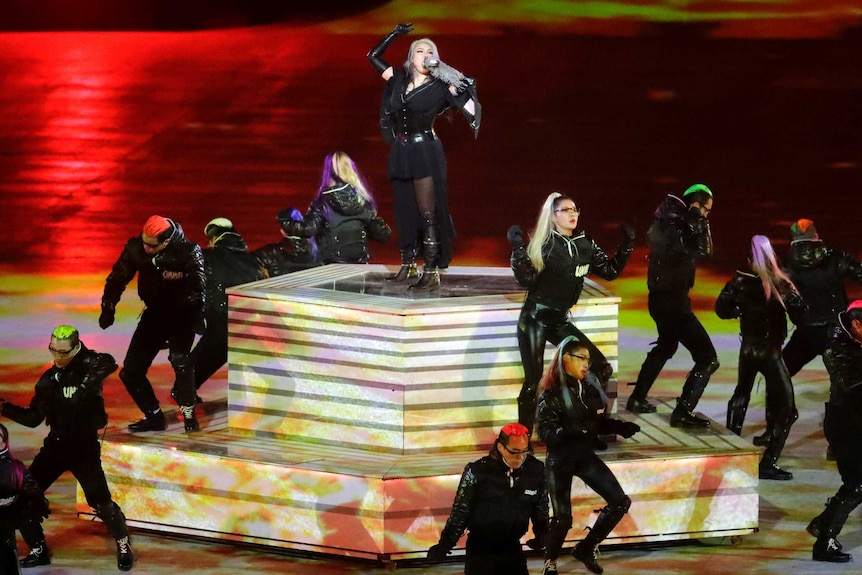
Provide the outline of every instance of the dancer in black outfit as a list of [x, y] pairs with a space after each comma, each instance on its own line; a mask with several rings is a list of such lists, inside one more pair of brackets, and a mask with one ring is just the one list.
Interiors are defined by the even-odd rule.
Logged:
[[838, 315], [838, 325], [831, 330], [829, 343], [823, 359], [831, 381], [829, 401], [826, 405], [826, 416], [824, 422], [824, 432], [837, 462], [842, 484], [838, 491], [827, 501], [826, 509], [809, 523], [807, 530], [817, 538], [812, 551], [813, 560], [831, 562], [850, 562], [853, 556], [842, 551], [842, 547], [837, 538], [850, 514], [862, 501], [862, 396], [862, 300], [855, 300], [846, 310]]
[[768, 428], [771, 434], [759, 466], [759, 479], [784, 480], [792, 479], [792, 474], [779, 468], [776, 464], [793, 424], [798, 417], [792, 383], [781, 355], [781, 347], [787, 334], [786, 313], [796, 318], [804, 311], [804, 303], [794, 285], [778, 266], [771, 244], [766, 236], [759, 235], [752, 237], [750, 268], [737, 271], [736, 276], [726, 284], [716, 300], [715, 309], [718, 316], [724, 319], [740, 318], [741, 343], [738, 367], [738, 383], [728, 404], [727, 428], [740, 436], [756, 374], [761, 373], [765, 376], [766, 387]]
[[[862, 284], [862, 264], [849, 253], [826, 247], [819, 235], [812, 220], [800, 219], [791, 225], [791, 247], [790, 258], [784, 271], [797, 287], [807, 307], [807, 312], [798, 318], [791, 318], [796, 326], [782, 352], [789, 375], [793, 377], [807, 364], [826, 350], [829, 340], [829, 335], [836, 323], [838, 314], [847, 308], [848, 302], [845, 285], [846, 278]], [[764, 434], [754, 438], [754, 445], [766, 445], [772, 432], [768, 426]]]
[[527, 565], [520, 541], [532, 520], [534, 538], [526, 542], [533, 549], [543, 548], [548, 528], [548, 502], [543, 463], [533, 456], [527, 428], [517, 423], [510, 423], [502, 428], [488, 455], [467, 465], [461, 478], [450, 516], [437, 544], [428, 549], [427, 559], [439, 563], [456, 544], [466, 529], [469, 533], [466, 545], [465, 575], [528, 575]]
[[[102, 394], [103, 380], [117, 369], [117, 363], [112, 356], [87, 349], [81, 341], [77, 329], [67, 325], [60, 325], [53, 331], [48, 348], [53, 357], [54, 365], [42, 374], [35, 387], [35, 393], [28, 407], [22, 407], [0, 400], [0, 414], [27, 427], [36, 427], [45, 421], [51, 429], [28, 471], [44, 493], [65, 471], [70, 471], [81, 486], [88, 503], [116, 540], [118, 569], [127, 571], [132, 568], [134, 559], [124, 514], [112, 498], [101, 464], [98, 432], [108, 424]], [[50, 555], [41, 524], [42, 514], [37, 511], [24, 514], [19, 528], [31, 551], [21, 562], [24, 568], [50, 564]]]
[[617, 252], [611, 259], [579, 226], [580, 210], [570, 197], [553, 191], [545, 200], [529, 245], [525, 245], [520, 226], [511, 226], [507, 236], [512, 246], [511, 265], [518, 283], [529, 290], [519, 318], [517, 335], [525, 378], [518, 400], [520, 422], [532, 431], [535, 418], [537, 385], [542, 374], [546, 341], [556, 345], [567, 336], [574, 335], [589, 348], [593, 364], [590, 377], [596, 377], [603, 388], [612, 375], [612, 367], [604, 356], [596, 347], [571, 321], [569, 310], [579, 299], [586, 275], [591, 273], [606, 280], [613, 280], [621, 274], [633, 249], [634, 229], [622, 223], [623, 237]]
[[553, 515], [546, 543], [544, 575], [557, 574], [556, 562], [567, 533], [572, 525], [571, 494], [572, 477], [577, 476], [607, 502], [589, 532], [572, 551], [573, 556], [584, 563], [591, 572], [600, 574], [604, 571], [597, 561], [597, 546], [607, 537], [629, 509], [631, 502], [614, 475], [593, 450], [598, 434], [618, 434], [628, 439], [641, 429], [637, 424], [608, 417], [606, 400], [598, 387], [589, 383], [586, 378], [591, 362], [589, 346], [570, 335], [559, 346], [551, 364], [544, 374], [540, 387], [542, 391], [538, 404], [537, 424], [538, 436], [547, 445], [546, 472]]
[[43, 517], [48, 515], [47, 501], [36, 483], [30, 475], [24, 464], [10, 454], [8, 429], [0, 423], [0, 574], [6, 575], [21, 574], [21, 566], [18, 559], [15, 531], [20, 524], [23, 515]]
[[138, 274], [138, 294], [146, 305], [131, 340], [120, 373], [120, 378], [131, 397], [144, 415], [144, 419], [127, 426], [131, 432], [158, 431], [166, 429], [166, 420], [147, 374], [154, 359], [167, 341], [169, 349], [169, 360], [175, 372], [175, 382], [172, 395], [179, 405], [187, 432], [199, 431], [199, 424], [195, 416], [195, 385], [194, 366], [190, 353], [196, 335], [205, 332], [205, 274], [201, 248], [186, 238], [180, 225], [170, 219], [155, 215], [147, 220], [140, 236], [129, 239], [106, 280], [99, 319], [100, 328], [105, 329], [114, 324], [116, 307], [129, 282]]
[[655, 412], [657, 407], [647, 400], [647, 395], [666, 362], [674, 355], [680, 343], [690, 352], [695, 363], [685, 382], [670, 420], [671, 426], [704, 427], [709, 425], [709, 421], [693, 412], [708, 383], [710, 377], [719, 367], [716, 351], [706, 331], [691, 309], [691, 301], [687, 293], [694, 286], [696, 262], [710, 257], [712, 250], [712, 239], [708, 219], [713, 206], [713, 195], [710, 189], [701, 183], [689, 187], [680, 198], [670, 194], [656, 210], [648, 234], [650, 248], [647, 286], [649, 291], [648, 302], [649, 312], [657, 327], [658, 340], [642, 364], [635, 387], [627, 403], [627, 410], [640, 413]]
[[263, 279], [263, 272], [257, 259], [249, 253], [246, 242], [236, 230], [230, 220], [221, 217], [211, 220], [205, 227], [204, 232], [208, 240], [208, 247], [202, 251], [205, 269], [206, 305], [205, 310], [206, 330], [190, 353], [194, 367], [195, 388], [199, 389], [207, 380], [227, 362], [228, 354], [228, 297], [225, 290], [227, 288]]
[[425, 37], [412, 43], [402, 69], [391, 66], [382, 59], [383, 53], [396, 38], [412, 31], [412, 23], [398, 25], [366, 55], [372, 65], [386, 82], [381, 109], [381, 127], [385, 142], [392, 143], [388, 165], [388, 175], [393, 184], [395, 219], [402, 267], [392, 280], [405, 281], [416, 276], [416, 259], [421, 250], [423, 261], [423, 274], [411, 288], [433, 288], [439, 286], [439, 268], [447, 268], [452, 260], [451, 239], [455, 232], [448, 209], [446, 163], [442, 145], [433, 129], [435, 117], [448, 109], [461, 110], [476, 135], [480, 126], [481, 111], [475, 88], [475, 81], [442, 62], [436, 44]]
[[288, 236], [313, 237], [318, 247], [320, 260], [323, 264], [338, 263], [364, 264], [369, 262], [372, 254], [368, 244], [369, 239], [384, 244], [391, 237], [391, 229], [378, 214], [375, 201], [365, 185], [353, 160], [345, 152], [337, 151], [326, 156], [320, 187], [305, 216], [297, 221], [286, 223], [285, 228]]
[[316, 245], [309, 238], [310, 231], [306, 230], [301, 233], [306, 234], [301, 236], [296, 233], [296, 222], [303, 222], [303, 215], [296, 207], [291, 207], [280, 210], [276, 217], [282, 237], [280, 241], [268, 244], [256, 249], [251, 252], [259, 261], [265, 277], [273, 277], [318, 266]]

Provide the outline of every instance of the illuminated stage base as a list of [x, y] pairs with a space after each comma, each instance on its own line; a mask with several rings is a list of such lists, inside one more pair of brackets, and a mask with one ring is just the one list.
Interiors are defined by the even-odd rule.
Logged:
[[[517, 419], [516, 399], [521, 377], [514, 331], [523, 296], [506, 269], [451, 268], [439, 292], [412, 294], [404, 287], [386, 285], [383, 266], [329, 266], [231, 289], [229, 385], [227, 401], [204, 404], [201, 433], [186, 435], [176, 420], [162, 433], [136, 435], [110, 428], [102, 447], [103, 466], [114, 495], [133, 527], [281, 548], [385, 561], [421, 558], [436, 541], [447, 518], [464, 464], [485, 454], [499, 425]], [[603, 457], [633, 501], [632, 509], [607, 540], [607, 544], [747, 534], [758, 528], [758, 451], [719, 426], [698, 433], [669, 427], [670, 406], [662, 406], [660, 413], [637, 417], [643, 433], [611, 445]], [[618, 300], [591, 283], [580, 304], [573, 311], [578, 324], [616, 364]], [[574, 522], [571, 542], [583, 536], [602, 500], [576, 480], [572, 491]], [[79, 489], [78, 513], [92, 516]]]

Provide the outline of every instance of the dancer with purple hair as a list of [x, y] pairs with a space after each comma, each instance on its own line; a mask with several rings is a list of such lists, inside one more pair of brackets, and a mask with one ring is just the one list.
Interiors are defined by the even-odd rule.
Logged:
[[439, 269], [448, 267], [452, 259], [451, 240], [455, 232], [448, 209], [446, 163], [442, 145], [433, 128], [435, 118], [446, 110], [459, 109], [476, 135], [480, 126], [481, 110], [475, 90], [475, 81], [442, 62], [436, 44], [427, 38], [416, 40], [411, 45], [403, 67], [395, 68], [382, 59], [383, 53], [396, 38], [412, 31], [412, 23], [399, 24], [366, 55], [372, 65], [386, 82], [381, 109], [381, 125], [384, 141], [392, 144], [388, 165], [388, 175], [393, 184], [394, 206], [399, 249], [401, 256], [401, 269], [392, 279], [403, 282], [417, 277], [416, 260], [421, 251], [423, 262], [423, 275], [409, 287], [430, 289], [440, 286]]
[[368, 263], [372, 255], [368, 245], [368, 239], [384, 244], [391, 237], [391, 229], [378, 214], [373, 196], [368, 190], [354, 162], [349, 155], [339, 150], [326, 156], [320, 186], [304, 217], [281, 223], [288, 236], [315, 238], [321, 263]]
[[790, 480], [793, 474], [779, 468], [776, 464], [793, 424], [798, 416], [791, 379], [781, 354], [781, 349], [787, 334], [786, 313], [797, 319], [804, 311], [805, 305], [794, 284], [779, 267], [769, 239], [762, 235], [755, 235], [751, 241], [751, 256], [748, 268], [738, 270], [734, 278], [728, 282], [718, 296], [715, 306], [716, 314], [723, 319], [740, 318], [741, 343], [738, 367], [738, 383], [728, 404], [727, 427], [740, 436], [756, 374], [763, 373], [766, 384], [768, 442], [759, 466], [759, 479]]

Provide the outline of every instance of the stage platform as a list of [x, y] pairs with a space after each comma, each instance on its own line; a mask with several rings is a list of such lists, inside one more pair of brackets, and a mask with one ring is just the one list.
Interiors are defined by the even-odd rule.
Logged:
[[[121, 429], [108, 429], [102, 449], [103, 466], [115, 497], [134, 527], [266, 546], [390, 562], [424, 557], [446, 522], [463, 465], [486, 454], [499, 426], [517, 419], [516, 399], [522, 376], [514, 329], [524, 295], [505, 268], [452, 268], [445, 274], [441, 290], [417, 293], [383, 280], [393, 270], [380, 266], [327, 266], [230, 289], [229, 386], [225, 400], [203, 404], [202, 432], [187, 435], [173, 415], [167, 432], [133, 435]], [[638, 422], [644, 430], [633, 438], [613, 443], [603, 456], [634, 503], [606, 544], [750, 534], [758, 528], [758, 451], [718, 425], [702, 432], [670, 428], [671, 406], [661, 405], [658, 414], [621, 416]], [[616, 367], [618, 299], [590, 281], [581, 301], [572, 311], [580, 328], [597, 343]], [[570, 541], [581, 538], [601, 500], [577, 480], [572, 491], [574, 522]], [[91, 517], [91, 511], [78, 491], [78, 513]]]

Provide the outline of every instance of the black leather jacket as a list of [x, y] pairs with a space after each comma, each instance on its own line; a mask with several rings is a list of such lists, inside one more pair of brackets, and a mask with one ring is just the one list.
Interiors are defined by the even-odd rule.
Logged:
[[341, 183], [324, 190], [321, 196], [310, 204], [303, 221], [289, 223], [289, 234], [316, 238], [320, 260], [324, 263], [367, 263], [371, 255], [368, 248], [368, 239], [383, 243], [391, 238], [391, 229], [377, 213], [375, 209], [364, 201], [352, 186], [346, 183]]
[[586, 452], [593, 452], [597, 436], [615, 433], [619, 420], [608, 418], [606, 414], [606, 405], [598, 388], [586, 381], [580, 382], [566, 375], [566, 387], [555, 389], [547, 389], [540, 395], [537, 411], [537, 429], [539, 438], [545, 443], [548, 449], [547, 460], [549, 464], [553, 461], [574, 458]]
[[107, 425], [107, 419], [102, 392], [103, 381], [119, 367], [111, 355], [88, 350], [81, 342], [81, 349], [65, 368], [52, 367], [45, 371], [35, 386], [35, 393], [28, 407], [24, 408], [7, 402], [3, 404], [0, 413], [17, 423], [33, 428], [45, 421], [51, 428], [49, 436], [60, 438], [95, 437], [97, 431]]
[[250, 254], [245, 241], [239, 234], [228, 232], [219, 237], [215, 245], [202, 251], [205, 266], [206, 288], [206, 316], [208, 320], [217, 317], [226, 318], [228, 313], [227, 307], [228, 299], [224, 289], [231, 287], [258, 280], [263, 279], [263, 273], [257, 258]]
[[797, 325], [814, 326], [821, 326], [835, 323], [838, 314], [846, 309], [849, 304], [843, 280], [849, 278], [862, 285], [862, 264], [849, 254], [827, 248], [821, 242], [800, 242], [792, 246], [791, 255], [785, 271], [796, 286], [808, 306], [808, 312], [800, 318], [791, 318]]
[[[18, 524], [22, 509], [33, 509], [38, 517], [46, 517], [48, 513], [48, 504], [41, 490], [32, 478], [24, 464], [10, 455], [8, 448], [0, 452], [0, 529], [14, 529]], [[0, 532], [0, 536], [6, 536], [6, 532]], [[14, 544], [14, 535], [10, 543]], [[4, 544], [8, 541], [0, 541], [0, 544]]]
[[309, 268], [318, 265], [315, 246], [308, 238], [291, 236], [282, 239], [281, 241], [265, 245], [252, 252], [262, 266], [265, 277], [273, 277]]
[[847, 328], [845, 315], [843, 311], [838, 317], [838, 324], [831, 329], [829, 345], [822, 357], [830, 378], [830, 403], [852, 408], [857, 419], [862, 408], [862, 343], [854, 338]]
[[520, 468], [512, 471], [510, 484], [509, 467], [499, 458], [490, 455], [468, 464], [465, 468], [460, 481], [450, 516], [440, 536], [440, 544], [447, 549], [453, 548], [465, 530], [485, 541], [498, 541], [505, 543], [516, 541], [527, 532], [531, 519], [535, 538], [543, 540], [548, 530], [549, 514], [549, 503], [546, 489], [543, 463], [530, 454]]
[[180, 226], [174, 222], [175, 230], [170, 242], [165, 249], [154, 256], [149, 256], [144, 250], [142, 240], [140, 236], [129, 239], [107, 278], [102, 299], [103, 303], [115, 307], [129, 282], [138, 274], [138, 294], [148, 308], [166, 311], [182, 311], [203, 314], [205, 302], [205, 279], [203, 258], [201, 248], [186, 238]]
[[648, 232], [648, 240], [650, 248], [647, 284], [650, 293], [659, 293], [666, 298], [675, 299], [684, 298], [694, 284], [696, 260], [708, 258], [712, 252], [712, 238], [708, 220], [696, 209], [688, 209], [682, 199], [670, 194], [656, 210]]
[[741, 318], [740, 329], [743, 345], [767, 346], [779, 351], [787, 335], [786, 311], [791, 317], [797, 319], [805, 313], [805, 305], [800, 295], [786, 284], [780, 287], [781, 295], [784, 305], [773, 297], [767, 302], [760, 277], [755, 273], [747, 269], [737, 271], [735, 277], [724, 286], [715, 303], [716, 314], [723, 319]]
[[511, 266], [518, 284], [529, 289], [527, 299], [559, 311], [565, 311], [572, 307], [578, 300], [582, 291], [585, 277], [589, 272], [607, 280], [617, 279], [623, 270], [633, 249], [631, 242], [625, 239], [613, 258], [609, 258], [595, 242], [581, 230], [576, 230], [570, 238], [553, 231], [544, 244], [542, 250], [545, 267], [541, 272], [537, 272], [523, 245], [513, 249], [511, 257]]

